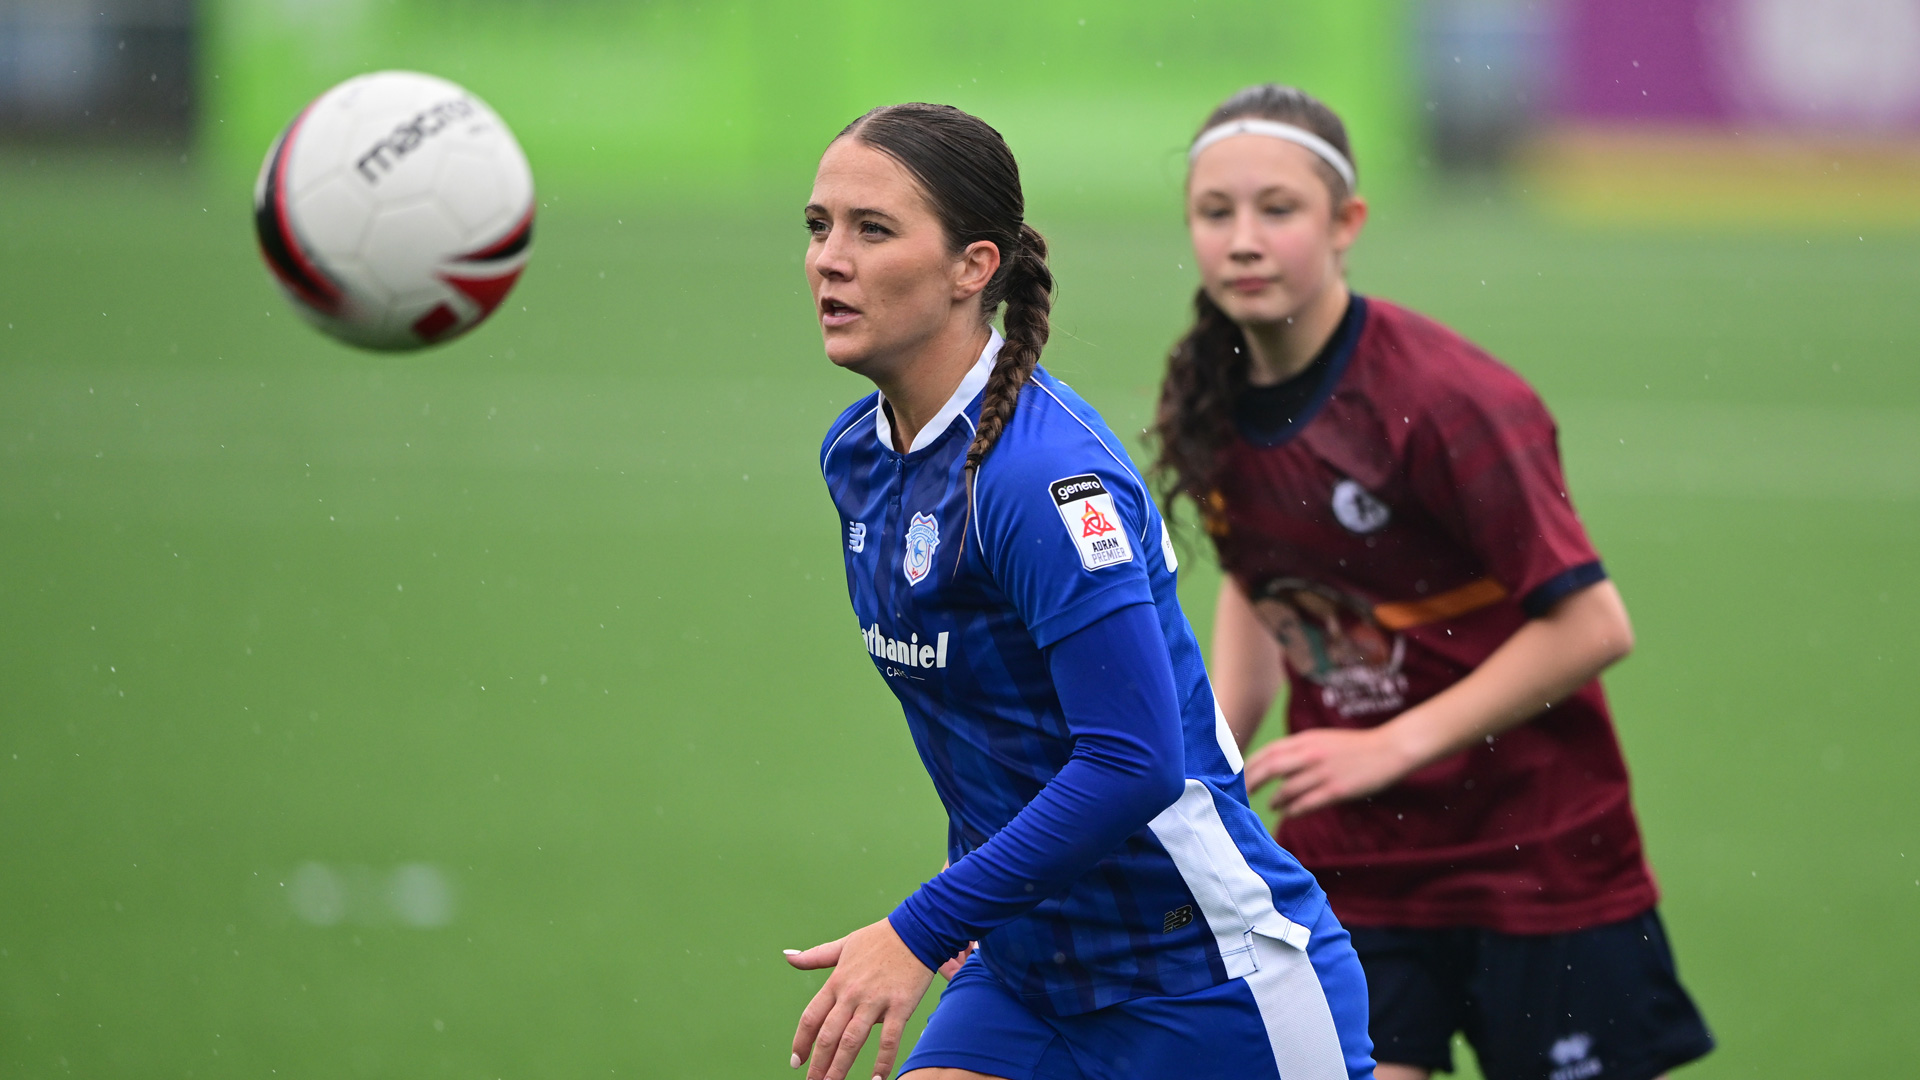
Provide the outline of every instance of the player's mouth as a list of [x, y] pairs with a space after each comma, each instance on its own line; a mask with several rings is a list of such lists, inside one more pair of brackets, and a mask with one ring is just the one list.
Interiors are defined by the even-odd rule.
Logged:
[[1235, 292], [1246, 294], [1253, 294], [1261, 292], [1269, 287], [1278, 283], [1278, 277], [1259, 277], [1249, 276], [1230, 279], [1227, 283], [1228, 287]]
[[861, 313], [858, 309], [840, 300], [829, 297], [822, 297], [819, 302], [820, 319], [823, 327], [831, 329], [846, 326], [859, 317]]

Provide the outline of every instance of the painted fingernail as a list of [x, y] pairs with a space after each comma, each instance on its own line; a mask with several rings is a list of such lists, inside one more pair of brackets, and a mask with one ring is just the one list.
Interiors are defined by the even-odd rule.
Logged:
[[802, 950], [790, 949], [783, 949], [782, 951], [784, 955], [790, 956], [799, 955]]
[[791, 1055], [790, 1062], [790, 1069], [797, 1069], [801, 1067], [802, 1061], [798, 1053]]

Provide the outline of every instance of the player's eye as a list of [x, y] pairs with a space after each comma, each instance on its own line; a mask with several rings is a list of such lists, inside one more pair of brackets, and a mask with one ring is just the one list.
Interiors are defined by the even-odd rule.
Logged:
[[876, 222], [868, 221], [860, 225], [862, 235], [872, 238], [878, 238], [891, 235], [891, 231]]
[[1270, 217], [1283, 218], [1295, 212], [1297, 205], [1290, 203], [1268, 205], [1263, 208], [1263, 213]]
[[815, 217], [808, 217], [805, 221], [805, 226], [810, 235], [816, 238], [823, 238], [828, 230], [828, 223], [823, 219]]
[[1232, 210], [1227, 207], [1214, 206], [1201, 208], [1198, 214], [1202, 219], [1213, 222], [1225, 221], [1232, 216]]

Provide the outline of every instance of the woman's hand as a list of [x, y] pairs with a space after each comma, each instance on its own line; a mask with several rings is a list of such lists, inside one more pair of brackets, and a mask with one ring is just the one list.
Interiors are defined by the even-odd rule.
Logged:
[[1381, 791], [1429, 764], [1492, 739], [1566, 698], [1632, 650], [1633, 634], [1624, 605], [1611, 581], [1600, 581], [1565, 598], [1544, 615], [1528, 621], [1466, 677], [1440, 693], [1376, 727], [1362, 730], [1316, 728], [1270, 743], [1248, 758], [1245, 775], [1249, 793], [1278, 777], [1284, 784], [1271, 805], [1287, 815], [1298, 815]]
[[789, 963], [800, 970], [836, 969], [803, 1012], [794, 1038], [791, 1064], [795, 1069], [810, 1059], [807, 1080], [844, 1080], [874, 1026], [883, 1026], [873, 1074], [882, 1079], [891, 1072], [905, 1026], [930, 985], [933, 975], [904, 944], [885, 918], [845, 937], [786, 957]]
[[1245, 777], [1249, 793], [1277, 778], [1283, 783], [1271, 802], [1272, 808], [1287, 816], [1299, 816], [1343, 801], [1368, 796], [1395, 784], [1419, 766], [1418, 759], [1399, 746], [1388, 726], [1361, 730], [1319, 728], [1286, 737], [1262, 747], [1246, 761]]

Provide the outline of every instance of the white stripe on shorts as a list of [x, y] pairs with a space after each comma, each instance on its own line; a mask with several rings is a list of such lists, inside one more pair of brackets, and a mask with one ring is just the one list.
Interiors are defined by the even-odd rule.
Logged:
[[1274, 907], [1270, 886], [1252, 868], [1226, 829], [1209, 788], [1200, 780], [1188, 778], [1182, 796], [1150, 822], [1150, 828], [1171, 857], [1212, 932], [1229, 978], [1239, 978], [1259, 969], [1251, 938], [1263, 935], [1304, 951], [1309, 939], [1309, 929], [1283, 917]]
[[1285, 918], [1273, 905], [1271, 888], [1252, 868], [1224, 825], [1210, 788], [1190, 777], [1180, 798], [1152, 821], [1149, 827], [1169, 853], [1213, 934], [1229, 978], [1243, 978], [1258, 1006], [1282, 1080], [1347, 1080], [1345, 1058], [1323, 987], [1306, 951], [1310, 937], [1309, 928]]
[[1340, 1039], [1322, 985], [1307, 953], [1257, 934], [1251, 939], [1258, 969], [1243, 980], [1254, 997], [1264, 1023], [1281, 1080], [1349, 1080]]

